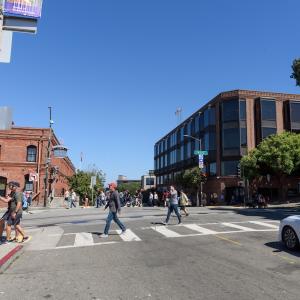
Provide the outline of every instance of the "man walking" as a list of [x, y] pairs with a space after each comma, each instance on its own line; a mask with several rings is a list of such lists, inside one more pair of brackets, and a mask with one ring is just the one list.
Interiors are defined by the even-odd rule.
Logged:
[[181, 224], [181, 216], [178, 210], [178, 194], [174, 187], [175, 186], [170, 186], [170, 197], [168, 210], [167, 217], [164, 223], [162, 224], [166, 225], [168, 224], [171, 214], [174, 211], [178, 219], [178, 224]]
[[11, 226], [15, 226], [16, 235], [16, 239], [18, 242], [22, 242], [28, 239], [24, 231], [20, 225], [20, 223], [22, 216], [22, 193], [16, 191], [21, 185], [17, 182], [11, 181], [8, 185], [11, 192], [7, 197], [0, 197], [0, 200], [8, 204], [8, 209], [2, 217], [0, 221], [0, 242], [4, 239], [2, 237], [6, 221], [6, 239], [8, 242], [12, 241], [11, 234]]
[[104, 209], [105, 210], [108, 206], [109, 208], [109, 213], [106, 220], [106, 224], [105, 229], [103, 234], [101, 234], [101, 237], [104, 238], [108, 237], [108, 234], [112, 219], [119, 226], [122, 231], [122, 233], [125, 233], [126, 229], [126, 228], [123, 224], [119, 219], [117, 214], [121, 212], [121, 207], [120, 203], [119, 194], [116, 190], [116, 186], [117, 187], [115, 183], [110, 183], [109, 186], [110, 193], [108, 196], [107, 203]]
[[71, 209], [73, 205], [75, 209], [76, 207], [76, 203], [75, 205], [76, 199], [76, 194], [74, 190], [75, 189], [71, 189], [70, 194], [70, 207]]

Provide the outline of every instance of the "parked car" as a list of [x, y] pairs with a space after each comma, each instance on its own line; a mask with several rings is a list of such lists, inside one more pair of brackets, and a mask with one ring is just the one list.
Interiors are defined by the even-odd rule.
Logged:
[[282, 220], [281, 219], [279, 230], [279, 240], [283, 242], [287, 249], [292, 250], [299, 248], [300, 232], [300, 215], [293, 215], [295, 216], [290, 216]]

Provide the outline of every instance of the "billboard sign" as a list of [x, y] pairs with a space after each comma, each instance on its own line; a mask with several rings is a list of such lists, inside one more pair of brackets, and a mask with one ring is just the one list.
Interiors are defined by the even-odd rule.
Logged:
[[42, 5], [42, 1], [44, 0], [4, 0], [4, 5], [3, 10], [5, 15], [12, 15], [24, 17], [39, 18], [41, 17]]

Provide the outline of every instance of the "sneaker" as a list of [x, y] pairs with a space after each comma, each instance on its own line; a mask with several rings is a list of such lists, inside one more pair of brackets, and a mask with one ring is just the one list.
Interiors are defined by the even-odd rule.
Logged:
[[104, 233], [99, 236], [102, 238], [107, 238], [108, 236], [108, 234], [104, 234]]
[[119, 234], [121, 235], [124, 235], [126, 233], [126, 229], [125, 230], [121, 230], [123, 231]]
[[169, 224], [165, 222], [162, 222], [161, 224], [166, 226], [167, 225]]
[[178, 221], [178, 225], [182, 224], [181, 220], [179, 223]]

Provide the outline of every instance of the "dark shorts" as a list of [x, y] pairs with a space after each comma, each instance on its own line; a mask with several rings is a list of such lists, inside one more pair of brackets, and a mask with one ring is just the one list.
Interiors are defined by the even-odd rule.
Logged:
[[22, 213], [17, 214], [15, 218], [14, 219], [11, 217], [11, 213], [8, 211], [7, 210], [1, 218], [1, 220], [5, 220], [3, 221], [7, 222], [7, 225], [12, 226], [19, 225], [22, 217]]

